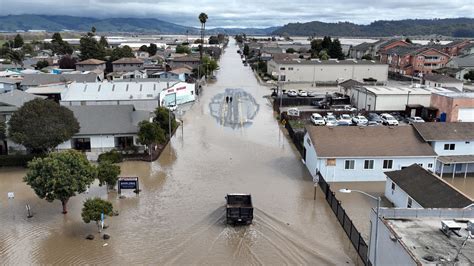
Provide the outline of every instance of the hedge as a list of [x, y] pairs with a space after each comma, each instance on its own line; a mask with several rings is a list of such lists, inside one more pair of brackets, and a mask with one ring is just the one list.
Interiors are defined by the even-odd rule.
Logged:
[[108, 161], [112, 163], [119, 163], [123, 161], [123, 158], [122, 153], [116, 150], [111, 150], [111, 151], [103, 153], [98, 156], [98, 162]]
[[24, 155], [0, 155], [0, 167], [19, 167], [17, 166], [26, 167], [28, 163], [31, 160], [36, 156], [31, 154], [28, 154]]

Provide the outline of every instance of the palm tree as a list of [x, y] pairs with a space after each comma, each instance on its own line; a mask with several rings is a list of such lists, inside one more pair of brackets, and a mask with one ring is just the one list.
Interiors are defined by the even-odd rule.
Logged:
[[200, 54], [200, 58], [202, 64], [203, 50], [203, 42], [205, 29], [205, 25], [207, 21], [208, 17], [206, 13], [200, 13], [199, 17], [198, 17], [201, 24], [201, 37]]

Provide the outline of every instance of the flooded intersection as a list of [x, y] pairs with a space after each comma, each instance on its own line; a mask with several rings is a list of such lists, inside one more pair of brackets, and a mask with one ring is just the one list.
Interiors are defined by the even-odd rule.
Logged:
[[[184, 128], [179, 130], [157, 162], [128, 162], [121, 164], [122, 176], [139, 176], [142, 192], [138, 197], [127, 191], [127, 199], [118, 199], [116, 192], [106, 193], [106, 189], [95, 184], [87, 194], [70, 198], [68, 215], [62, 215], [60, 202], [49, 203], [36, 197], [31, 189], [21, 181], [25, 171], [21, 169], [0, 169], [0, 261], [4, 264], [132, 264], [210, 264], [214, 265], [257, 264], [275, 265], [288, 264], [356, 264], [358, 258], [347, 237], [319, 191], [314, 202], [312, 179], [302, 163], [298, 154], [277, 124], [269, 101], [264, 97], [271, 92], [258, 84], [250, 68], [242, 65], [232, 39], [221, 60], [216, 82], [205, 87], [199, 99], [183, 116]], [[83, 238], [88, 234], [96, 232], [95, 224], [83, 224], [80, 213], [84, 199], [92, 196], [99, 196], [112, 202], [121, 215], [105, 220], [111, 226], [106, 230], [111, 237], [104, 248], [105, 240], [88, 241]], [[255, 210], [254, 223], [248, 227], [233, 227], [225, 224], [224, 195], [232, 192], [252, 193]], [[239, 89], [230, 93], [242, 96], [240, 102], [234, 97], [231, 105], [222, 107], [229, 88]], [[27, 202], [33, 207], [34, 217], [28, 220], [24, 207]], [[7, 191], [15, 191], [15, 199], [7, 200]], [[219, 104], [217, 109], [211, 107], [217, 100]]]

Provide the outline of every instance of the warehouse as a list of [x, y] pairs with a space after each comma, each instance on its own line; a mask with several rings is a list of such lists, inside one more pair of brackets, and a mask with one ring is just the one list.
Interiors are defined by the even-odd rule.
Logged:
[[310, 83], [314, 85], [319, 84], [336, 84], [341, 81], [352, 79], [361, 82], [366, 81], [370, 81], [378, 83], [383, 83], [387, 82], [388, 76], [388, 65], [373, 61], [365, 60], [358, 61], [356, 60], [311, 60], [275, 57], [267, 63], [267, 73], [282, 82], [291, 83]]
[[431, 96], [432, 93], [446, 92], [450, 92], [449, 90], [439, 87], [434, 88], [434, 87], [421, 86], [417, 85], [418, 86], [400, 87], [376, 86], [359, 86], [352, 88], [351, 93], [350, 91], [351, 102], [358, 110], [377, 111], [402, 111], [406, 109], [406, 105], [415, 105], [430, 106]]

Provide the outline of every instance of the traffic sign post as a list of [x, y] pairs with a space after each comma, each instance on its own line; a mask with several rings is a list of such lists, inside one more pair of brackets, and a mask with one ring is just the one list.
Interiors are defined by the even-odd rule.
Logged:
[[118, 194], [121, 195], [121, 190], [124, 189], [134, 189], [136, 194], [139, 194], [140, 189], [139, 188], [139, 182], [138, 177], [120, 177], [118, 181]]

